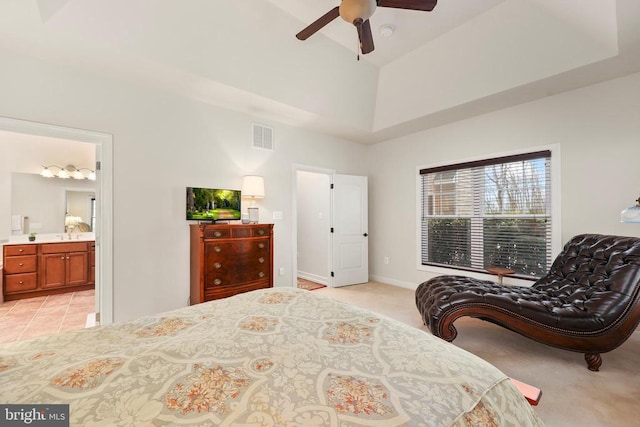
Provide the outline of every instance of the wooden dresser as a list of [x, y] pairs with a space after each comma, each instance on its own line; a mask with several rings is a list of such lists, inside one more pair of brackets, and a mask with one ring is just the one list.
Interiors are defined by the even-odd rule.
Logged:
[[190, 225], [191, 271], [190, 305], [226, 297], [240, 293], [273, 286], [273, 224], [209, 224]]
[[3, 292], [5, 301], [75, 291], [94, 289], [94, 281], [90, 280], [95, 254], [92, 249], [96, 245], [94, 241], [66, 242], [52, 243], [7, 244], [3, 246]]

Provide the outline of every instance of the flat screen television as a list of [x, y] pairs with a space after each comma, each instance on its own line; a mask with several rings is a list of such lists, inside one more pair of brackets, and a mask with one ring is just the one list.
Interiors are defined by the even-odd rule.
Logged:
[[237, 220], [241, 219], [241, 191], [239, 190], [192, 187], [186, 187], [186, 220], [218, 221], [227, 220]]

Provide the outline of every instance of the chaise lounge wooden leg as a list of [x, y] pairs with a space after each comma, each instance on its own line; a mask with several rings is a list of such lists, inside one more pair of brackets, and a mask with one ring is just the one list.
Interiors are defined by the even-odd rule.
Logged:
[[594, 371], [599, 371], [599, 367], [600, 367], [602, 363], [602, 359], [600, 353], [586, 353], [585, 355], [585, 359], [587, 363], [588, 367], [589, 370]]

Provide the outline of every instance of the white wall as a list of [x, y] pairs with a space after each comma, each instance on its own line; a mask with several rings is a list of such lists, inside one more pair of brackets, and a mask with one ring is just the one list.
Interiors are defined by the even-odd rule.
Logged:
[[336, 170], [341, 173], [366, 174], [366, 166], [363, 161], [366, 146], [274, 123], [263, 123], [275, 129], [275, 153], [250, 148], [251, 127], [254, 117], [122, 82], [100, 78], [89, 73], [0, 50], [0, 116], [53, 124], [113, 134], [113, 242], [114, 320], [119, 321], [187, 305], [189, 290], [189, 248], [187, 223], [184, 219], [185, 186], [208, 186], [240, 189], [243, 174], [255, 173], [264, 176], [266, 198], [258, 202], [262, 222], [271, 222], [273, 210], [283, 211], [284, 219], [275, 222], [274, 269], [284, 268], [286, 274], [275, 277], [277, 287], [292, 285], [292, 222], [291, 165], [295, 163]]
[[327, 285], [329, 284], [329, 270], [330, 206], [330, 178], [328, 174], [304, 171], [297, 171], [296, 181], [297, 189], [296, 203], [297, 207], [297, 262], [298, 276]]
[[[622, 235], [640, 236], [640, 226], [619, 223], [619, 214], [623, 207], [632, 205], [640, 193], [640, 140], [640, 73], [625, 77], [411, 135], [372, 146], [368, 151], [370, 170], [370, 273], [377, 279], [413, 288], [433, 275], [417, 269], [416, 237], [420, 231], [416, 229], [416, 167], [450, 162], [553, 144], [560, 145], [561, 161], [561, 232], [563, 243], [574, 235], [581, 233], [606, 233]], [[382, 264], [385, 256], [391, 258], [388, 265]]]

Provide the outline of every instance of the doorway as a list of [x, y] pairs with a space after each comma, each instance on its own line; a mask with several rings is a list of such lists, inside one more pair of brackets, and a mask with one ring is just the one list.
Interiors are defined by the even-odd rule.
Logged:
[[113, 323], [113, 308], [112, 255], [113, 239], [112, 226], [113, 222], [112, 213], [112, 193], [113, 189], [112, 180], [112, 135], [103, 133], [15, 119], [0, 117], [0, 130], [36, 136], [41, 136], [95, 144], [95, 156], [97, 165], [96, 170], [96, 202], [95, 206], [96, 218], [95, 234], [96, 252], [96, 283], [95, 294], [96, 298], [95, 309], [99, 316], [99, 324]]
[[292, 287], [298, 287], [299, 277], [301, 287], [309, 289], [319, 286], [331, 286], [330, 268], [331, 252], [330, 246], [331, 208], [331, 202], [330, 187], [334, 171], [305, 165], [293, 165], [293, 186], [292, 190], [293, 198], [293, 240], [292, 244], [293, 260], [292, 264], [293, 280]]
[[344, 286], [368, 281], [368, 232], [367, 177], [361, 176], [335, 174], [336, 171], [300, 165], [293, 165], [293, 229], [292, 254], [293, 287], [298, 287], [298, 278], [331, 287]]
[[296, 283], [297, 287], [311, 290], [316, 288], [330, 285], [330, 273], [331, 269], [330, 254], [331, 202], [330, 188], [331, 184], [331, 174], [304, 170], [298, 170], [296, 174], [297, 226], [297, 256]]

